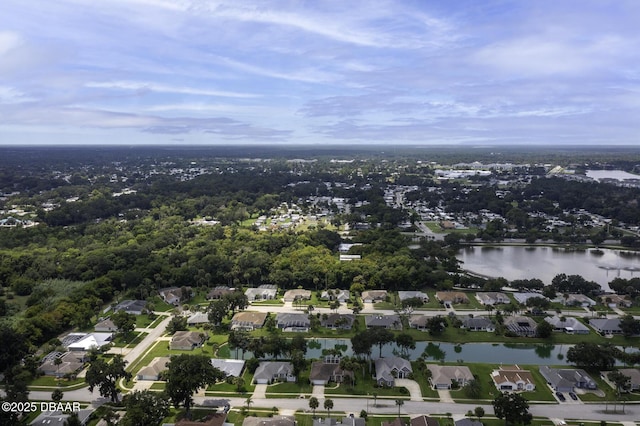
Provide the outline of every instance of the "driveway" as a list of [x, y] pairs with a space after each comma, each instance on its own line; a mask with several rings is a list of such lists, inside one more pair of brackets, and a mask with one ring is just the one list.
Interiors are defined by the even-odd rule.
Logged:
[[452, 398], [449, 390], [441, 389], [437, 389], [439, 397], [441, 403], [452, 403], [454, 402], [453, 398]]
[[256, 384], [255, 389], [252, 395], [252, 399], [254, 400], [259, 399], [265, 399], [266, 397], [267, 384]]
[[419, 385], [416, 381], [408, 379], [395, 379], [395, 386], [403, 387], [407, 388], [410, 394], [410, 401], [423, 401], [423, 396], [422, 398], [421, 390]]

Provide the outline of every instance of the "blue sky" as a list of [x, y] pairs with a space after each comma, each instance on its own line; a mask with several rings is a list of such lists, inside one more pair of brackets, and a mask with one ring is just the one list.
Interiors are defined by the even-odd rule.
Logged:
[[556, 144], [640, 145], [640, 1], [634, 0], [388, 0], [275, 1], [255, 0], [2, 0], [0, 7], [0, 144], [419, 144], [453, 144], [466, 146]]

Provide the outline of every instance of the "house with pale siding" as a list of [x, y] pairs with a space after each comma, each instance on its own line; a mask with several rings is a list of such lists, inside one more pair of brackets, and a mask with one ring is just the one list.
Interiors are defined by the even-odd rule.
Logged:
[[535, 381], [531, 372], [523, 369], [516, 365], [511, 366], [501, 366], [499, 369], [495, 370], [491, 373], [491, 377], [496, 387], [500, 391], [531, 391], [535, 390]]
[[454, 381], [460, 388], [464, 386], [472, 380], [474, 380], [474, 376], [467, 366], [457, 365], [448, 366], [435, 364], [427, 364], [427, 367], [430, 372], [429, 382], [434, 389], [452, 389]]
[[375, 379], [379, 386], [384, 386], [391, 387], [395, 386], [395, 378], [408, 378], [412, 372], [412, 368], [410, 362], [403, 358], [395, 357], [376, 358], [375, 365]]

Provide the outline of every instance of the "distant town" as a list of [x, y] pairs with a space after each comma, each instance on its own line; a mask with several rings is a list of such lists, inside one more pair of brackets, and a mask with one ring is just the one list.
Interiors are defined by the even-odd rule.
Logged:
[[[622, 149], [473, 151], [404, 149], [393, 152], [250, 148], [220, 149], [94, 148], [3, 148], [0, 208], [0, 324], [2, 336], [3, 405], [13, 409], [0, 413], [2, 424], [144, 424], [276, 426], [370, 425], [489, 426], [508, 424], [560, 425], [609, 424], [637, 426], [640, 395], [640, 226], [640, 150]], [[30, 402], [80, 402], [82, 410], [22, 410]]]

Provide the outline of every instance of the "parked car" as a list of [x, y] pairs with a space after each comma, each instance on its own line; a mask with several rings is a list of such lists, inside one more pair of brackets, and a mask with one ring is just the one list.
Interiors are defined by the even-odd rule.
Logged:
[[577, 401], [578, 399], [577, 395], [573, 392], [569, 392], [569, 395], [572, 400]]
[[556, 396], [559, 400], [559, 401], [563, 402], [567, 400], [566, 399], [564, 395], [560, 392], [556, 392]]

